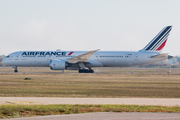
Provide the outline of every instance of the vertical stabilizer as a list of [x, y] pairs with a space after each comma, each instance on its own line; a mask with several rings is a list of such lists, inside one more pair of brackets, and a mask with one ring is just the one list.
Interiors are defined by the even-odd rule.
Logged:
[[163, 49], [167, 41], [169, 35], [172, 28], [172, 26], [166, 26], [168, 27], [164, 27], [151, 41], [141, 50], [144, 51], [153, 51], [162, 52]]

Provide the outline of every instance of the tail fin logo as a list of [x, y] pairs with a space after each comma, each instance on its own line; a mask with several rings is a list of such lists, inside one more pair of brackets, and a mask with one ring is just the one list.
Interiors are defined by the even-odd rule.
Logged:
[[172, 28], [172, 26], [168, 26], [164, 28], [150, 41], [150, 42], [147, 46], [142, 49], [144, 51], [162, 51], [162, 50], [164, 47], [167, 41], [169, 35]]
[[73, 54], [75, 52], [71, 52], [67, 55], [69, 56]]

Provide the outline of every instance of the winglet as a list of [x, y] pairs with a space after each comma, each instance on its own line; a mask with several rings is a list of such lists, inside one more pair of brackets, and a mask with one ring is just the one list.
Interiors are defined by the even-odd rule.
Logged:
[[90, 51], [88, 52], [80, 55], [73, 58], [68, 59], [67, 62], [71, 63], [84, 62], [88, 62], [88, 60], [92, 55], [93, 54], [101, 49], [96, 49], [98, 50]]

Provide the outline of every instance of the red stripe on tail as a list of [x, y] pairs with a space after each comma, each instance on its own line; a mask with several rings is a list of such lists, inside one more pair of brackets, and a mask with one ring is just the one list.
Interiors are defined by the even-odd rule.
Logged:
[[160, 51], [165, 45], [167, 41], [167, 39], [159, 46], [160, 47], [156, 49], [156, 51]]

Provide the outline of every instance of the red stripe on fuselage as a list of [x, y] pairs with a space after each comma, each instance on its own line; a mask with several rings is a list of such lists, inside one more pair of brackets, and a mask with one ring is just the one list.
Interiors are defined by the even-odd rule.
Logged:
[[156, 49], [156, 51], [160, 51], [165, 45], [167, 41], [167, 39], [159, 46], [160, 47]]
[[72, 54], [74, 52], [70, 52], [68, 55], [68, 56]]

